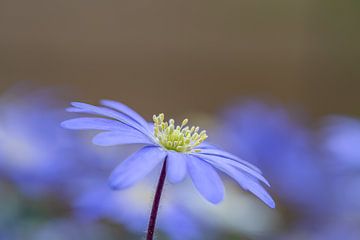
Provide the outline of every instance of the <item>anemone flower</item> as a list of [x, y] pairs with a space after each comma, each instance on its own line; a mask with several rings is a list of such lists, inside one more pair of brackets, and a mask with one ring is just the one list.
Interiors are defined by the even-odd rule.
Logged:
[[154, 229], [162, 191], [166, 177], [171, 184], [181, 182], [189, 174], [195, 187], [205, 199], [214, 204], [221, 202], [224, 197], [224, 185], [215, 168], [225, 173], [238, 182], [243, 189], [250, 191], [266, 203], [269, 207], [274, 208], [276, 204], [260, 183], [269, 185], [268, 181], [262, 176], [262, 172], [255, 166], [231, 154], [217, 148], [205, 142], [208, 136], [205, 131], [199, 131], [199, 127], [187, 127], [188, 119], [184, 119], [180, 125], [176, 126], [174, 120], [164, 121], [164, 113], [153, 116], [153, 123], [149, 123], [135, 111], [122, 103], [110, 100], [101, 100], [102, 107], [74, 101], [68, 111], [96, 115], [102, 117], [85, 117], [72, 119], [62, 122], [62, 126], [69, 129], [88, 130], [104, 130], [93, 138], [93, 144], [104, 146], [110, 146], [124, 144], [144, 144], [145, 146], [130, 156], [115, 168], [110, 177], [109, 184], [114, 190], [123, 189], [131, 186], [147, 175], [157, 166], [162, 163], [162, 167], [155, 195], [148, 228], [147, 239], [153, 239]]
[[359, 146], [360, 138], [360, 121], [359, 119], [343, 116], [330, 116], [325, 119], [324, 124], [322, 131], [324, 141], [323, 146], [324, 150], [334, 157], [337, 161], [337, 168], [359, 169], [360, 165], [359, 161], [360, 157], [360, 150]]
[[59, 121], [64, 120], [64, 114], [58, 106], [59, 101], [53, 96], [57, 93], [51, 89], [32, 90], [27, 87], [25, 92], [24, 86], [16, 86], [0, 95], [0, 177], [17, 185], [21, 192], [32, 198], [36, 198], [50, 193], [54, 193], [55, 188], [59, 194], [60, 186], [64, 185], [71, 175], [75, 175], [76, 168], [77, 164], [73, 156], [75, 151], [78, 155], [82, 152], [87, 155], [89, 153], [79, 149], [79, 145], [74, 137], [69, 134], [59, 127]]

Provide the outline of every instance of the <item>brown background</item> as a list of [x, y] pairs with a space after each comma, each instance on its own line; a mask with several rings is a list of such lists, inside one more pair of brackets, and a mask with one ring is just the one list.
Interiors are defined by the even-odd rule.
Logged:
[[104, 97], [124, 101], [146, 114], [157, 112], [182, 113], [191, 111], [214, 112], [226, 103], [238, 97], [257, 96], [283, 103], [302, 107], [315, 116], [331, 113], [360, 115], [359, 99], [360, 78], [360, 1], [299, 0], [273, 0], [269, 1], [253, 0], [198, 1], [170, 0], [155, 1], [147, 0], [107, 1], [83, 0], [62, 1], [36, 0], [29, 1], [9, 0], [0, 0], [0, 91], [19, 82], [31, 82], [46, 86], [59, 85], [78, 90], [71, 97], [91, 102]]

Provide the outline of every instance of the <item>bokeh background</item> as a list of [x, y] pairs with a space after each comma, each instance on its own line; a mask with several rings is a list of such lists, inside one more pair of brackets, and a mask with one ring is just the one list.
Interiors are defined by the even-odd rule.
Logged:
[[0, 9], [1, 53], [0, 60], [1, 90], [20, 80], [38, 82], [45, 85], [54, 84], [71, 86], [82, 92], [82, 98], [93, 100], [107, 96], [125, 101], [146, 114], [152, 114], [154, 110], [174, 113], [194, 111], [214, 112], [230, 99], [245, 95], [269, 97], [287, 103], [298, 104], [312, 114], [319, 115], [336, 112], [340, 113], [359, 114], [359, 109], [353, 106], [359, 99], [359, 78], [360, 36], [358, 28], [360, 7], [358, 1], [330, 1], [320, 0], [288, 1], [274, 0], [265, 2], [256, 0], [246, 1], [89, 1], [10, 1], [2, 0]]
[[[274, 210], [268, 210], [255, 200], [255, 207], [251, 201], [240, 200], [242, 195], [230, 205], [230, 209], [245, 206], [240, 218], [229, 219], [231, 211], [214, 216], [222, 221], [207, 223], [199, 220], [204, 227], [199, 232], [211, 233], [217, 239], [351, 239], [344, 236], [360, 226], [359, 216], [350, 215], [360, 208], [348, 209], [340, 215], [347, 221], [340, 221], [337, 213], [327, 217], [332, 222], [325, 224], [315, 217], [301, 218], [309, 212], [316, 212], [307, 200], [317, 198], [322, 202], [329, 198], [308, 193], [306, 204], [293, 204], [290, 197], [281, 197], [287, 188], [276, 184], [288, 179], [261, 162], [262, 154], [273, 153], [270, 149], [252, 159], [253, 153], [262, 152], [248, 142], [254, 141], [243, 132], [243, 128], [274, 129], [274, 133], [259, 133], [259, 141], [265, 144], [280, 136], [279, 145], [291, 142], [289, 149], [295, 148], [303, 154], [311, 152], [310, 162], [322, 163], [316, 169], [321, 172], [321, 182], [343, 174], [336, 169], [353, 169], [340, 180], [328, 184], [341, 191], [329, 190], [332, 199], [343, 195], [347, 185], [350, 193], [360, 188], [357, 172], [359, 164], [338, 167], [339, 152], [360, 161], [355, 149], [360, 149], [360, 137], [350, 135], [358, 132], [360, 89], [360, 1], [293, 0], [201, 1], [152, 1], [148, 0], [116, 1], [77, 0], [73, 1], [40, 1], [0, 0], [0, 85], [3, 127], [14, 118], [23, 119], [8, 131], [3, 130], [3, 140], [13, 135], [14, 129], [28, 128], [49, 134], [46, 139], [65, 134], [69, 142], [76, 137], [71, 133], [64, 133], [53, 130], [58, 123], [70, 116], [65, 113], [52, 116], [48, 125], [38, 125], [52, 109], [63, 109], [68, 101], [77, 100], [94, 103], [103, 98], [118, 100], [130, 105], [149, 120], [154, 113], [163, 112], [173, 117], [189, 116], [210, 129], [219, 144], [229, 150], [238, 150], [237, 154], [244, 156], [264, 169], [265, 176], [276, 183], [272, 194], [280, 207]], [[81, 222], [72, 217], [72, 207], [79, 197], [64, 182], [67, 191], [40, 197], [37, 183], [34, 191], [22, 191], [29, 188], [20, 183], [35, 178], [31, 174], [21, 181], [22, 171], [14, 173], [16, 177], [8, 176], [9, 169], [2, 168], [1, 218], [0, 239], [133, 239], [139, 239], [139, 227], [124, 227], [126, 219], [91, 221], [81, 213]], [[76, 136], [86, 154], [95, 151], [99, 159], [127, 156], [129, 149], [102, 150], [91, 146], [89, 136]], [[339, 141], [344, 144], [329, 144], [342, 130], [342, 124], [351, 138]], [[104, 180], [116, 162], [108, 161], [110, 166], [101, 166], [101, 174], [88, 176], [102, 176]], [[197, 220], [216, 209], [190, 210]], [[299, 138], [306, 143], [306, 150], [298, 150], [290, 140]], [[175, 230], [164, 227], [164, 234], [159, 239], [173, 236]], [[249, 143], [251, 147], [239, 150], [234, 142]], [[341, 234], [330, 234], [333, 225], [340, 226]], [[224, 136], [228, 131], [238, 133], [240, 139]], [[23, 145], [11, 145], [15, 152], [23, 152]], [[53, 144], [61, 147], [61, 151], [70, 149], [60, 141]], [[288, 158], [276, 147], [276, 156], [280, 155], [285, 162]], [[9, 109], [20, 109], [17, 114], [4, 114]], [[194, 239], [210, 239], [210, 235], [201, 236], [194, 234]], [[274, 105], [285, 110], [289, 118], [283, 116]], [[88, 163], [75, 161], [73, 169]], [[306, 225], [319, 226], [315, 234]], [[336, 164], [322, 164], [329, 159], [336, 159]], [[51, 98], [56, 104], [43, 106]], [[248, 98], [259, 102], [247, 105]], [[85, 159], [71, 154], [69, 159]], [[252, 116], [259, 121], [251, 126]], [[53, 185], [40, 188], [47, 192]], [[299, 128], [308, 136], [298, 135]], [[88, 188], [79, 183], [81, 192]], [[339, 145], [350, 146], [337, 150]], [[352, 234], [353, 239], [359, 239], [357, 234]], [[241, 121], [244, 114], [250, 118]], [[19, 144], [20, 140], [15, 137], [14, 143]], [[67, 195], [71, 200], [62, 201]], [[342, 115], [334, 120], [333, 115]], [[291, 195], [298, 201], [298, 195]], [[55, 90], [56, 94], [48, 93]]]

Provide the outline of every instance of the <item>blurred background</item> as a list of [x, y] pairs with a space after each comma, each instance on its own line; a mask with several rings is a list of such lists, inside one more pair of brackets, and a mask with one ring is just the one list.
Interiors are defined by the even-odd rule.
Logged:
[[134, 1], [17, 1], [1, 0], [0, 7], [1, 54], [0, 58], [1, 90], [20, 80], [37, 82], [47, 85], [53, 84], [70, 86], [79, 90], [85, 99], [94, 100], [104, 97], [111, 97], [127, 102], [141, 111], [150, 114], [155, 110], [173, 113], [196, 111], [214, 112], [230, 99], [245, 95], [269, 97], [287, 103], [294, 103], [306, 108], [309, 113], [318, 115], [335, 112], [359, 114], [360, 109], [352, 107], [358, 99], [359, 78], [360, 34], [357, 25], [359, 21], [359, 3], [355, 1], [328, 1], [322, 0], [286, 1], [276, 0], [265, 2], [256, 0], [246, 1], [150, 1], [146, 0]]
[[[359, 239], [360, 215], [360, 107], [360, 44], [360, 1], [292, 0], [252, 1], [151, 1], [147, 0], [119, 1], [40, 1], [0, 0], [0, 193], [0, 239], [140, 239], [144, 233], [143, 213], [149, 212], [153, 189], [153, 179], [144, 182], [145, 189], [150, 189], [149, 196], [144, 198], [132, 192], [120, 193], [107, 192], [106, 183], [108, 175], [113, 167], [130, 153], [130, 148], [100, 148], [92, 146], [89, 135], [60, 129], [59, 123], [72, 116], [63, 110], [70, 101], [78, 100], [96, 104], [100, 98], [108, 98], [124, 102], [135, 109], [150, 121], [152, 114], [163, 112], [168, 116], [180, 118], [186, 116], [210, 131], [213, 142], [259, 166], [273, 185], [270, 191], [278, 205], [275, 210], [268, 209], [259, 201], [240, 190], [230, 182], [227, 202], [220, 207], [207, 205], [200, 200], [197, 208], [188, 205], [189, 200], [175, 201], [177, 192], [185, 191], [197, 200], [195, 190], [186, 186], [168, 196], [169, 214], [164, 214], [158, 239], [272, 239]], [[173, 226], [181, 224], [193, 230], [179, 233]], [[146, 199], [125, 213], [133, 199]], [[207, 216], [211, 216], [217, 221], [208, 221]], [[75, 184], [67, 181], [78, 179]], [[172, 225], [168, 219], [176, 219]]]

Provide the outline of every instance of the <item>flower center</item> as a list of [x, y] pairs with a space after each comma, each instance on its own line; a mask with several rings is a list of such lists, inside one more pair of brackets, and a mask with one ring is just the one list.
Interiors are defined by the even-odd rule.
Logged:
[[187, 125], [188, 119], [183, 119], [181, 126], [175, 126], [175, 122], [172, 118], [168, 122], [164, 122], [164, 114], [162, 113], [157, 116], [155, 115], [153, 116], [154, 126], [154, 135], [159, 144], [166, 149], [175, 151], [180, 152], [189, 152], [193, 150], [199, 145], [208, 137], [205, 130], [204, 130], [199, 133], [199, 127], [192, 126], [190, 129]]

